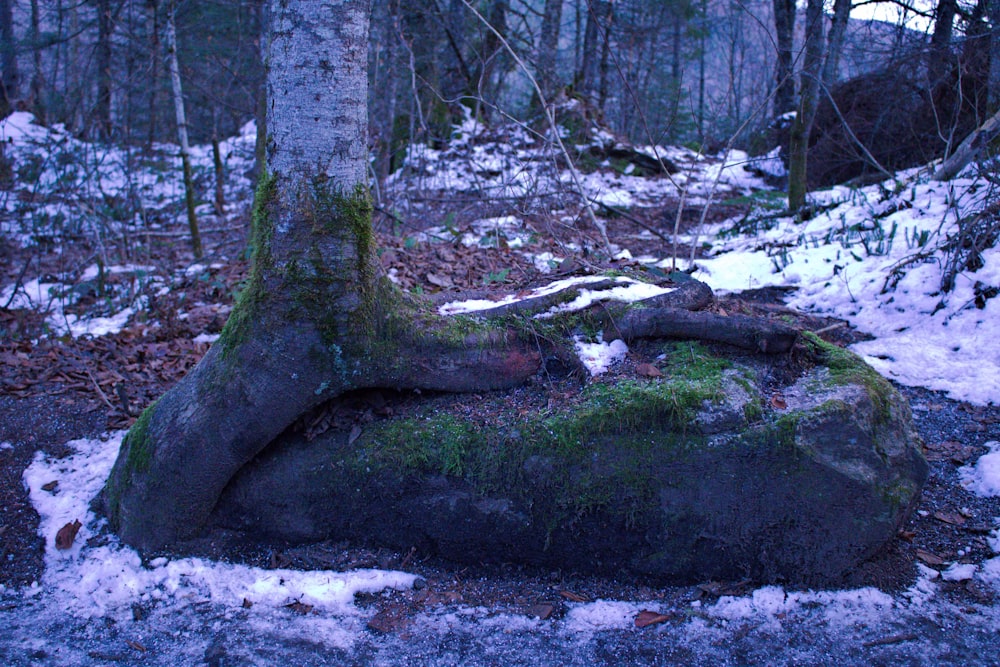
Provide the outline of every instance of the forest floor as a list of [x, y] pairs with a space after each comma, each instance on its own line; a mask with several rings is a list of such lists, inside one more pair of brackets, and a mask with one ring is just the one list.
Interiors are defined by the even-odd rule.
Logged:
[[[208, 255], [196, 271], [176, 272], [192, 260], [179, 238], [155, 244], [144, 263], [159, 267], [160, 274], [179, 276], [167, 291], [160, 290], [122, 330], [101, 336], [43, 337], [44, 317], [27, 310], [0, 310], [0, 361], [4, 368], [0, 389], [0, 584], [15, 590], [41, 580], [45, 547], [36, 514], [21, 476], [39, 451], [56, 458], [69, 454], [65, 442], [128, 427], [143, 408], [183, 376], [207, 350], [210, 342], [195, 342], [199, 336], [219, 333], [248, 265], [239, 257], [247, 230], [238, 226], [211, 238]], [[221, 550], [215, 557], [265, 568], [348, 570], [354, 568], [400, 569], [420, 575], [427, 585], [410, 591], [360, 596], [357, 603], [368, 619], [369, 631], [406, 643], [416, 613], [455, 604], [548, 620], [560, 619], [573, 603], [601, 600], [648, 601], [662, 607], [682, 609], [696, 601], [753, 593], [760, 581], [702, 582], [696, 586], [658, 587], [645, 582], [587, 576], [508, 564], [471, 566], [452, 564], [418, 552], [396, 553], [371, 545], [326, 543], [306, 546], [271, 545]], [[905, 590], [918, 576], [917, 564], [942, 570], [951, 563], [981, 563], [993, 555], [986, 540], [994, 528], [991, 517], [1000, 516], [1000, 501], [971, 494], [959, 483], [958, 470], [988, 451], [985, 442], [1000, 440], [1000, 407], [976, 407], [928, 390], [900, 387], [911, 403], [931, 470], [918, 510], [886, 551], [848, 576], [843, 587], [873, 586], [890, 593]], [[533, 262], [500, 241], [490, 246], [415, 242], [419, 229], [393, 235], [383, 228], [381, 262], [405, 289], [427, 292], [481, 290], [509, 293], [579, 272], [621, 267], [625, 260], [594, 266], [577, 260], [541, 273]], [[781, 318], [844, 346], [861, 338], [845, 321], [796, 312], [781, 305], [787, 290], [768, 287], [720, 298], [724, 310]], [[72, 258], [25, 250], [1, 240], [0, 252], [11, 281], [19, 268], [29, 263], [36, 272], [57, 274]], [[938, 582], [942, 594], [959, 609], [996, 605], [996, 592], [971, 579]], [[635, 223], [618, 217], [608, 225], [612, 241], [637, 253]], [[910, 643], [927, 630], [914, 627], [914, 632], [873, 639], [863, 647], [869, 657], [881, 647]], [[750, 629], [727, 638], [734, 655], [755, 652], [742, 644], [754, 641]], [[562, 228], [559, 242], [585, 247], [594, 243], [593, 233], [582, 232], [574, 239]], [[96, 291], [78, 300], [72, 308], [81, 313], [102, 303]], [[655, 227], [670, 217], [667, 211], [644, 211], [644, 221]], [[209, 664], [226, 664], [227, 648], [216, 646], [205, 659]], [[536, 253], [544, 252], [551, 238], [539, 233], [532, 242]], [[658, 617], [656, 624], [671, 624], [684, 615]], [[475, 219], [491, 212], [465, 210], [461, 215]], [[733, 216], [735, 209], [719, 207], [718, 216]], [[454, 212], [435, 211], [434, 219], [443, 219]], [[46, 657], [24, 655], [25, 662]]]

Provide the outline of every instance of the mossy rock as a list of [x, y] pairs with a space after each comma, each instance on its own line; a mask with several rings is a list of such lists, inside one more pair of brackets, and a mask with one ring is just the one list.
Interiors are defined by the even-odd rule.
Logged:
[[[810, 366], [780, 390], [784, 402], [770, 400], [776, 388], [759, 389], [765, 361], [744, 357], [731, 359], [685, 343], [668, 345], [663, 377], [593, 382], [562, 406], [522, 412], [510, 410], [493, 418], [470, 417], [463, 397], [428, 399], [426, 408], [366, 425], [359, 435], [331, 430], [311, 442], [296, 434], [284, 435], [234, 479], [215, 510], [213, 525], [279, 540], [355, 539], [470, 562], [523, 562], [568, 570], [615, 574], [627, 573], [662, 581], [702, 581], [714, 577], [831, 585], [892, 541], [918, 499], [927, 472], [905, 399], [852, 354], [809, 340], [820, 365]], [[503, 405], [506, 394], [488, 399]]]

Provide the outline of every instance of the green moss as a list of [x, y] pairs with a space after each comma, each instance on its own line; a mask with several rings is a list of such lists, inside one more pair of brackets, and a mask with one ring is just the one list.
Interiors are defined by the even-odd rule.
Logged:
[[147, 472], [153, 463], [154, 447], [150, 441], [148, 431], [150, 420], [158, 400], [147, 407], [132, 426], [122, 442], [122, 447], [127, 449], [126, 457], [117, 460], [107, 483], [104, 488], [106, 507], [112, 526], [117, 526], [120, 513], [120, 503], [123, 490], [130, 486], [135, 472]]
[[803, 332], [803, 339], [820, 362], [829, 369], [831, 382], [839, 386], [858, 384], [864, 387], [874, 405], [876, 422], [885, 423], [891, 419], [892, 396], [895, 391], [890, 383], [854, 353], [827, 342], [810, 332]]
[[158, 402], [157, 400], [144, 410], [130, 429], [123, 442], [128, 448], [126, 463], [127, 469], [142, 472], [148, 471], [151, 465], [154, 451], [148, 437], [148, 427], [154, 409]]
[[249, 278], [237, 297], [235, 305], [220, 334], [217, 344], [222, 351], [223, 358], [228, 358], [233, 351], [248, 338], [251, 322], [259, 315], [259, 307], [264, 299], [263, 274], [272, 267], [271, 246], [274, 224], [272, 217], [277, 193], [276, 178], [272, 175], [265, 173], [260, 176], [254, 199], [250, 244], [251, 254], [251, 269]]
[[[427, 473], [460, 476], [472, 484], [480, 494], [522, 492], [525, 499], [533, 498], [535, 517], [551, 529], [602, 508], [629, 524], [655, 503], [656, 461], [670, 456], [687, 457], [704, 441], [704, 437], [688, 428], [704, 401], [721, 397], [722, 370], [729, 364], [707, 354], [701, 348], [684, 345], [678, 348], [687, 359], [693, 354], [701, 362], [672, 377], [590, 384], [567, 407], [551, 412], [529, 414], [502, 424], [480, 424], [447, 413], [431, 413], [416, 417], [379, 423], [368, 428], [354, 447], [358, 471], [387, 471], [392, 474]], [[544, 475], [531, 471], [533, 460], [551, 463]]]

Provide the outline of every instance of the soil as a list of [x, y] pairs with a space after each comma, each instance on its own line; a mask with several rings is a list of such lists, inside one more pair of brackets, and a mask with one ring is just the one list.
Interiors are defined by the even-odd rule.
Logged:
[[[0, 384], [0, 443], [9, 443], [0, 449], [0, 585], [23, 587], [41, 577], [43, 544], [37, 533], [38, 519], [20, 477], [37, 452], [58, 456], [68, 454], [67, 441], [129, 426], [141, 410], [176, 381], [207, 351], [207, 344], [191, 342], [196, 334], [220, 330], [247, 264], [223, 255], [239, 248], [246, 229], [236, 228], [209, 243], [221, 265], [208, 278], [178, 278], [169, 294], [153, 299], [143, 316], [119, 333], [92, 339], [39, 338], [41, 319], [29, 312], [0, 309], [0, 361], [5, 365]], [[330, 542], [305, 546], [248, 544], [236, 539], [198, 545], [197, 550], [220, 558], [268, 567], [347, 569], [361, 567], [398, 568], [419, 574], [426, 584], [418, 589], [360, 600], [371, 607], [373, 628], [390, 632], [401, 625], [409, 615], [429, 605], [462, 602], [499, 611], [517, 610], [530, 615], [558, 617], [568, 602], [600, 599], [659, 600], [709, 598], [751, 590], [757, 581], [705, 582], [695, 587], [654, 587], [647, 582], [583, 576], [571, 571], [540, 570], [512, 564], [464, 567], [416, 552], [398, 553], [373, 546]], [[874, 585], [887, 591], [899, 591], [914, 582], [917, 561], [939, 569], [949, 562], [981, 562], [992, 555], [985, 539], [1000, 513], [1000, 500], [975, 497], [959, 485], [957, 469], [987, 452], [986, 442], [1000, 439], [1000, 408], [971, 406], [924, 389], [898, 387], [910, 401], [930, 465], [930, 476], [915, 514], [886, 551], [857, 569], [842, 586]], [[405, 236], [382, 236], [382, 264], [395, 272], [404, 288], [434, 293], [447, 281], [451, 290], [491, 289], [508, 293], [552, 279], [504, 243], [487, 248], [466, 248], [459, 243], [413, 244]], [[721, 310], [778, 318], [844, 346], [861, 338], [846, 322], [796, 312], [781, 305], [786, 291], [771, 288], [718, 299]], [[3, 249], [11, 282], [26, 261], [35, 275], [63, 272], [73, 257], [24, 251], [7, 245]], [[600, 261], [584, 254], [554, 270], [557, 277], [592, 269], [620, 268], [623, 263]], [[611, 226], [614, 241], [626, 246], [640, 236], [645, 244], [663, 246], [626, 221], [617, 218]], [[969, 582], [947, 584], [956, 601], [991, 602], [993, 594]], [[161, 267], [183, 266], [186, 250], [175, 244], [160, 247], [155, 260]], [[660, 210], [644, 221], [664, 230], [673, 217]], [[544, 388], [525, 387], [526, 403], [546, 400]], [[585, 234], [574, 241], [581, 247], [595, 247], [593, 236]], [[85, 249], [75, 257], [77, 267], [87, 264]], [[537, 243], [564, 247], [567, 238]], [[544, 221], [529, 219], [529, 223], [543, 229]], [[470, 409], [479, 402], [469, 397]]]

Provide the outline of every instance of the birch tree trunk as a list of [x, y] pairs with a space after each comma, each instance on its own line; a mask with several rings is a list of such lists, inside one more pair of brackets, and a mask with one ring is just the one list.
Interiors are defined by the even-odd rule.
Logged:
[[[232, 477], [307, 411], [346, 392], [366, 388], [421, 389], [458, 392], [483, 391], [519, 386], [539, 371], [546, 354], [573, 355], [569, 327], [562, 342], [539, 338], [517, 321], [565, 300], [566, 294], [557, 293], [484, 311], [480, 318], [440, 316], [430, 303], [403, 293], [380, 275], [374, 251], [370, 201], [367, 190], [368, 0], [271, 0], [268, 50], [267, 163], [254, 204], [251, 275], [218, 340], [196, 367], [141, 415], [126, 436], [100, 499], [111, 525], [127, 544], [153, 550], [199, 534]], [[681, 288], [643, 303], [644, 315], [631, 325], [623, 310], [607, 310], [607, 324], [623, 337], [661, 335], [672, 328], [672, 315], [691, 292]], [[743, 332], [737, 339], [761, 351], [787, 352], [798, 334], [784, 325], [747, 326], [745, 317], [732, 326]], [[717, 337], [727, 329], [716, 314], [682, 318], [681, 335], [696, 329]]]
[[142, 548], [157, 548], [197, 534], [232, 476], [305, 411], [346, 391], [365, 386], [465, 391], [517, 386], [538, 369], [540, 354], [509, 331], [440, 332], [442, 318], [432, 311], [420, 316], [410, 301], [377, 276], [367, 189], [367, 100], [368, 4], [366, 0], [272, 0], [270, 7], [267, 173], [262, 177], [255, 202], [252, 274], [217, 343], [189, 374], [143, 413], [126, 438], [101, 497], [112, 525], [126, 542]]
[[195, 209], [196, 205], [185, 109], [178, 60], [174, 10], [172, 6], [168, 13], [165, 31], [168, 63], [177, 127], [185, 190], [186, 211], [195, 259], [200, 259], [203, 253], [198, 222]]

